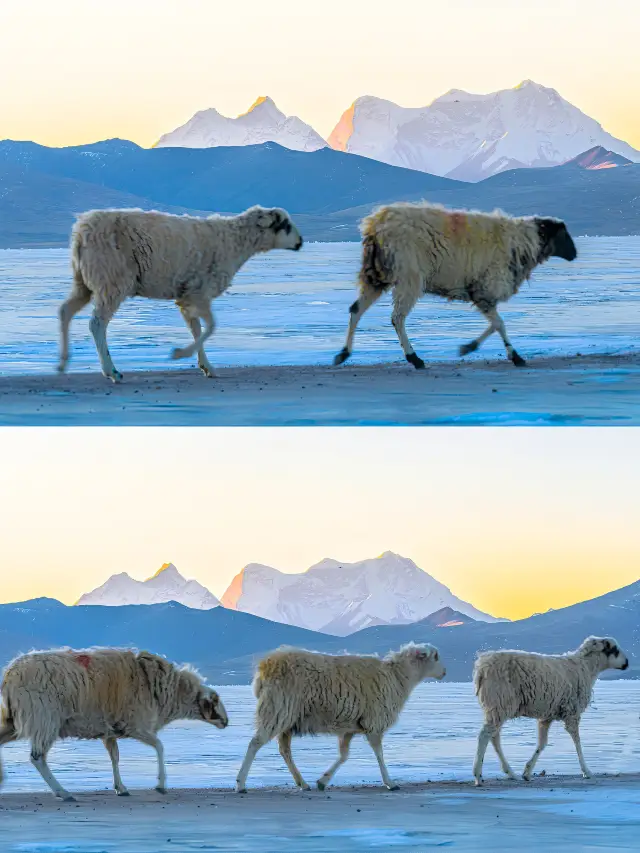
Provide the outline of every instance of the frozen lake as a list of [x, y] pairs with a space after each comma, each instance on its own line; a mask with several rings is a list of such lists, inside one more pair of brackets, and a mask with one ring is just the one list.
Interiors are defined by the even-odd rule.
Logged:
[[[391, 777], [401, 782], [471, 781], [471, 770], [481, 718], [471, 684], [427, 683], [415, 690], [396, 727], [385, 737], [385, 754]], [[231, 788], [252, 732], [253, 697], [249, 686], [232, 686], [219, 688], [230, 717], [230, 727], [223, 732], [203, 724], [174, 724], [162, 733], [170, 788], [204, 787]], [[594, 701], [583, 717], [581, 732], [586, 761], [594, 774], [640, 773], [640, 682], [628, 681], [597, 683]], [[109, 759], [101, 743], [66, 741], [55, 746], [50, 755], [50, 765], [64, 787], [77, 792], [112, 788]], [[2, 793], [47, 791], [46, 787], [28, 760], [28, 745], [22, 742], [5, 746], [2, 751], [6, 779]], [[336, 757], [336, 739], [325, 737], [295, 739], [294, 758], [306, 780], [312, 785]], [[121, 770], [124, 782], [132, 789], [155, 786], [155, 753], [134, 741], [121, 741]], [[552, 726], [549, 744], [539, 761], [535, 772], [580, 776], [573, 744], [560, 723]], [[333, 779], [337, 786], [379, 783], [378, 764], [363, 738], [354, 739], [350, 758]], [[520, 772], [536, 746], [536, 723], [528, 719], [508, 723], [503, 732], [503, 747], [515, 771]], [[248, 789], [267, 786], [294, 786], [275, 743], [270, 743], [258, 755], [248, 780]], [[484, 779], [503, 778], [494, 752], [489, 745], [484, 770]]]
[[[348, 244], [308, 244], [301, 253], [274, 253], [251, 260], [239, 274], [233, 287], [214, 304], [218, 327], [207, 348], [214, 366], [327, 364], [343, 344], [349, 306], [354, 298], [360, 245]], [[572, 265], [555, 259], [534, 273], [533, 279], [502, 311], [513, 342], [525, 357], [638, 351], [640, 344], [640, 237], [620, 238], [585, 238], [577, 241], [579, 257]], [[67, 250], [0, 250], [0, 375], [52, 372], [57, 361], [58, 335], [57, 310], [71, 285]], [[116, 365], [123, 371], [150, 369], [181, 369], [195, 362], [176, 364], [169, 361], [170, 349], [191, 339], [175, 305], [135, 299], [124, 305], [110, 325], [110, 348]], [[408, 321], [408, 332], [416, 349], [427, 361], [456, 360], [458, 345], [475, 337], [484, 327], [484, 321], [470, 306], [450, 304], [429, 296], [420, 302]], [[390, 297], [386, 295], [365, 316], [360, 325], [352, 364], [402, 361], [402, 353], [390, 323]], [[72, 371], [98, 370], [98, 361], [88, 330], [89, 308], [76, 317], [72, 326]], [[504, 358], [498, 336], [489, 340], [474, 358]]]

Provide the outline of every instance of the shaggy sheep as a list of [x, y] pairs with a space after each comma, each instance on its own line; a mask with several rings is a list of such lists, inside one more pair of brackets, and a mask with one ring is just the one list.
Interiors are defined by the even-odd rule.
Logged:
[[479, 655], [474, 668], [474, 685], [485, 719], [479, 738], [473, 773], [477, 785], [482, 784], [482, 769], [484, 757], [489, 740], [494, 746], [504, 772], [511, 780], [515, 777], [502, 751], [500, 740], [500, 729], [507, 720], [519, 717], [538, 719], [538, 746], [524, 768], [523, 779], [529, 780], [539, 756], [547, 743], [549, 727], [554, 720], [562, 721], [574, 742], [583, 776], [587, 779], [591, 776], [583, 757], [579, 733], [580, 717], [590, 702], [594, 683], [600, 673], [608, 669], [627, 670], [628, 660], [613, 638], [588, 637], [576, 651], [560, 655], [550, 655], [513, 651], [492, 651]]
[[510, 360], [519, 367], [526, 363], [512, 346], [496, 305], [510, 299], [537, 266], [553, 256], [573, 261], [578, 253], [564, 223], [556, 219], [535, 217], [513, 218], [497, 211], [492, 214], [449, 210], [430, 204], [397, 203], [381, 207], [362, 222], [363, 248], [359, 278], [360, 296], [351, 306], [346, 344], [333, 361], [338, 366], [351, 356], [356, 326], [364, 313], [388, 288], [393, 288], [393, 305], [392, 322], [407, 360], [419, 370], [425, 366], [412, 347], [405, 330], [405, 320], [420, 297], [426, 293], [437, 294], [451, 300], [472, 302], [489, 321], [489, 326], [478, 338], [460, 348], [461, 356], [473, 352], [495, 331], [500, 334]]
[[[61, 341], [60, 372], [64, 372], [69, 358], [69, 326], [73, 317], [93, 298], [94, 308], [90, 326], [100, 360], [103, 374], [115, 382], [123, 378], [113, 364], [107, 345], [106, 332], [108, 323], [124, 300], [136, 296], [175, 301], [194, 338], [192, 345], [171, 352], [174, 359], [188, 358], [197, 351], [199, 368], [208, 377], [215, 375], [202, 347], [215, 329], [210, 302], [229, 288], [235, 274], [253, 255], [275, 249], [300, 250], [303, 240], [285, 210], [254, 207], [237, 216], [200, 218], [136, 210], [98, 210], [81, 214], [74, 226], [71, 239], [72, 266], [74, 281], [70, 295], [60, 308]], [[200, 319], [206, 326], [201, 330]]]
[[446, 672], [433, 646], [409, 644], [381, 659], [370, 656], [325, 655], [303, 650], [283, 648], [270, 654], [260, 662], [253, 686], [258, 701], [256, 712], [256, 732], [249, 745], [237, 779], [236, 791], [244, 793], [249, 770], [258, 750], [274, 737], [278, 737], [280, 752], [298, 787], [309, 790], [290, 754], [292, 735], [331, 733], [339, 737], [339, 757], [316, 783], [322, 791], [339, 767], [347, 760], [351, 740], [355, 734], [364, 734], [376, 755], [384, 784], [392, 791], [396, 787], [389, 777], [383, 756], [382, 739], [384, 732], [395, 723], [412, 690], [426, 677], [443, 678]]
[[31, 761], [56, 796], [71, 802], [73, 798], [54, 777], [47, 763], [47, 753], [58, 738], [102, 739], [111, 759], [117, 795], [129, 795], [120, 777], [118, 738], [131, 738], [153, 747], [158, 759], [158, 792], [165, 793], [166, 780], [162, 744], [156, 733], [172, 721], [188, 719], [209, 722], [221, 729], [227, 726], [228, 718], [222, 702], [215, 691], [204, 684], [198, 674], [186, 667], [178, 667], [161, 657], [145, 652], [98, 648], [80, 651], [70, 649], [34, 652], [19, 657], [6, 668], [1, 689], [0, 745], [19, 739], [31, 740]]

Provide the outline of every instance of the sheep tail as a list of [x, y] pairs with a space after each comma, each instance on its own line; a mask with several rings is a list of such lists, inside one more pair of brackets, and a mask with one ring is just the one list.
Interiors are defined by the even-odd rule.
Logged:
[[360, 283], [363, 288], [385, 289], [391, 286], [392, 282], [389, 261], [387, 254], [383, 249], [376, 234], [364, 234], [362, 242], [362, 258], [360, 274]]
[[261, 677], [259, 673], [256, 673], [252, 685], [253, 693], [256, 699], [260, 696], [263, 686], [263, 682]]

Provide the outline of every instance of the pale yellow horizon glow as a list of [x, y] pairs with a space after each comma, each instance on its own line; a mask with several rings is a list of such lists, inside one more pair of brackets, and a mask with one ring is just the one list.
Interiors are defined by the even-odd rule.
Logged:
[[275, 5], [258, 0], [224, 4], [203, 0], [113, 0], [106, 4], [75, 0], [2, 0], [0, 14], [0, 138], [29, 139], [52, 146], [80, 144], [117, 136], [148, 146], [200, 110], [212, 107], [232, 117], [245, 111], [260, 96], [270, 95], [285, 113], [298, 115], [326, 138], [342, 114], [359, 95], [374, 95], [407, 106], [423, 106], [453, 87], [483, 93], [511, 87], [528, 78], [555, 89], [614, 134], [640, 149], [640, 103], [638, 45], [640, 38], [640, 6], [627, 0], [609, 0], [605, 8], [596, 0], [539, 0], [533, 5], [514, 0], [436, 0], [401, 0], [392, 5], [361, 0], [326, 0], [321, 4], [307, 0]]
[[220, 597], [236, 573], [248, 562], [261, 562], [288, 572], [302, 570], [326, 556], [351, 562], [392, 550], [408, 557], [477, 608], [513, 619], [589, 598], [639, 580], [640, 542], [637, 536], [639, 464], [636, 431], [587, 429], [222, 429], [4, 429], [0, 434], [0, 508], [3, 569], [0, 601], [18, 601], [45, 595], [70, 603], [122, 570], [141, 580], [151, 575], [165, 562], [173, 562], [186, 577], [195, 578]]

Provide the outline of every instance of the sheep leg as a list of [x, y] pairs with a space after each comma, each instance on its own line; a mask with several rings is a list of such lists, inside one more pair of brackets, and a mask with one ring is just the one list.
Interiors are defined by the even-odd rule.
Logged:
[[111, 760], [113, 770], [114, 784], [114, 788], [118, 796], [129, 796], [129, 792], [123, 783], [120, 775], [119, 766], [119, 749], [117, 739], [112, 737], [105, 737], [103, 742]]
[[458, 349], [461, 356], [466, 355], [478, 349], [483, 342], [494, 333], [498, 332], [503, 341], [507, 355], [514, 365], [519, 366], [526, 366], [526, 362], [517, 352], [512, 345], [508, 336], [504, 322], [494, 305], [490, 307], [482, 306], [484, 307], [477, 306], [489, 322], [489, 326], [479, 337], [468, 344], [463, 345]]
[[115, 368], [108, 348], [106, 334], [107, 327], [110, 320], [115, 312], [115, 309], [110, 308], [103, 304], [97, 305], [96, 306], [90, 320], [89, 327], [94, 340], [100, 361], [103, 375], [115, 383], [120, 382], [123, 378], [121, 373]]
[[[17, 734], [13, 724], [10, 722], [0, 728], [0, 747], [7, 743], [11, 742], [17, 739]], [[1, 761], [0, 762], [0, 786], [4, 780], [3, 769]]]
[[212, 334], [215, 328], [215, 321], [210, 306], [202, 306], [197, 309], [198, 314], [204, 321], [205, 326], [204, 331], [199, 334], [191, 345], [183, 348], [173, 348], [171, 355], [172, 359], [177, 360], [190, 357], [196, 352], [201, 350], [204, 344]]
[[291, 748], [292, 735], [290, 731], [281, 734], [278, 739], [279, 751], [292, 775], [296, 785], [303, 790], [310, 790], [310, 786], [305, 782], [293, 760]]
[[[191, 314], [188, 308], [183, 306], [179, 306], [182, 315], [190, 330], [195, 342], [201, 336], [201, 325], [199, 319]], [[198, 367], [207, 378], [215, 378], [215, 373], [213, 367], [209, 362], [202, 346], [198, 351]]]
[[382, 734], [369, 734], [365, 735], [377, 759], [379, 766], [383, 782], [389, 790], [396, 790], [400, 787], [390, 779], [383, 755], [382, 740]]
[[73, 290], [68, 298], [62, 305], [59, 310], [60, 330], [60, 358], [57, 370], [62, 373], [65, 371], [69, 358], [69, 329], [70, 323], [74, 316], [85, 306], [90, 302], [91, 297], [91, 293], [80, 278], [75, 281]]
[[53, 792], [55, 796], [67, 802], [75, 802], [75, 798], [61, 786], [51, 771], [46, 761], [47, 751], [39, 751], [32, 746], [30, 760], [33, 765]]
[[585, 762], [582, 750], [579, 731], [579, 720], [575, 718], [571, 718], [565, 721], [565, 728], [570, 735], [574, 743], [583, 777], [587, 779], [593, 777]]
[[396, 289], [394, 292], [394, 306], [391, 320], [403, 350], [406, 360], [417, 369], [425, 369], [425, 362], [416, 354], [408, 338], [405, 327], [405, 322], [407, 317], [415, 305], [419, 297], [420, 292], [415, 293], [413, 289], [407, 292]]
[[479, 734], [476, 756], [473, 767], [473, 774], [475, 778], [475, 785], [478, 786], [482, 785], [482, 771], [484, 758], [489, 742], [495, 735], [499, 731], [499, 727], [488, 723], [485, 723]]
[[246, 793], [246, 781], [248, 773], [258, 751], [267, 743], [270, 738], [263, 734], [255, 734], [249, 743], [245, 757], [237, 777], [236, 784], [236, 793]]
[[348, 759], [350, 744], [354, 734], [352, 733], [346, 733], [339, 738], [339, 757], [320, 778], [317, 782], [318, 789], [322, 791], [327, 786], [337, 770]]
[[166, 782], [166, 771], [164, 761], [164, 750], [162, 742], [153, 734], [144, 732], [137, 732], [128, 736], [155, 749], [157, 755], [158, 767], [158, 778], [156, 791], [163, 794], [167, 793]]
[[501, 744], [500, 729], [498, 729], [491, 739], [492, 744], [498, 757], [503, 771], [509, 779], [513, 780], [517, 779], [507, 760], [503, 752]]
[[349, 307], [349, 321], [347, 335], [345, 345], [341, 351], [334, 357], [333, 364], [337, 366], [343, 363], [351, 356], [353, 348], [353, 342], [357, 326], [364, 313], [379, 299], [383, 292], [383, 288], [379, 288], [366, 285], [361, 288], [360, 297]]
[[540, 755], [547, 745], [549, 730], [551, 724], [551, 720], [538, 720], [538, 745], [531, 758], [525, 766], [523, 773], [523, 780], [530, 781], [535, 766]]

